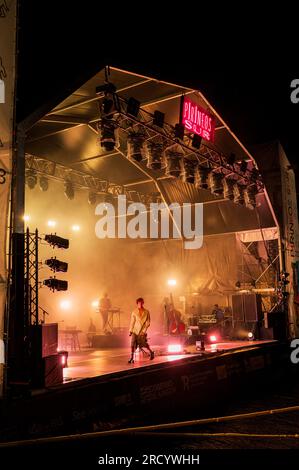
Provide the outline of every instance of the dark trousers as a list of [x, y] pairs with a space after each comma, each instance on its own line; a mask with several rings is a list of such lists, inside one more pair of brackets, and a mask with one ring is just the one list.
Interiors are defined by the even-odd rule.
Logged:
[[150, 347], [147, 340], [147, 335], [138, 335], [134, 333], [132, 333], [131, 340], [131, 350], [132, 356], [137, 348], [138, 347], [141, 349], [145, 348], [151, 351]]

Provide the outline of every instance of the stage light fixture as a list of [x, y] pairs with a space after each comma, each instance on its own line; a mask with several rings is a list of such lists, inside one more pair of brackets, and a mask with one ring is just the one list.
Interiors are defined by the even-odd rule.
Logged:
[[179, 177], [181, 173], [181, 164], [184, 157], [183, 153], [174, 149], [168, 149], [165, 151], [166, 161], [166, 168], [165, 172], [166, 176], [177, 177]]
[[184, 129], [185, 129], [183, 124], [177, 123], [175, 126], [174, 137], [179, 139], [182, 140], [184, 139]]
[[98, 196], [98, 202], [101, 203], [107, 203], [114, 205], [115, 201], [115, 199], [112, 193], [108, 193], [108, 192], [106, 193], [100, 193]]
[[147, 167], [153, 170], [157, 170], [164, 169], [166, 166], [166, 159], [163, 152], [163, 145], [160, 143], [153, 142], [151, 141], [147, 141], [145, 145], [145, 152], [147, 160]]
[[185, 158], [183, 159], [182, 160], [182, 165], [181, 172], [180, 176], [181, 176], [183, 182], [194, 184], [195, 180], [195, 173], [197, 161], [191, 160]]
[[55, 291], [66, 291], [68, 288], [68, 282], [63, 280], [61, 280], [54, 278], [50, 278], [45, 280], [44, 279], [43, 284], [46, 286], [51, 290], [54, 292]]
[[131, 131], [128, 136], [127, 143], [127, 158], [131, 161], [135, 161], [140, 162], [143, 160], [144, 156], [144, 146], [145, 136], [143, 132], [133, 131]]
[[258, 169], [254, 167], [253, 169], [252, 167], [251, 174], [251, 179], [255, 182], [256, 182], [260, 175], [259, 171]]
[[240, 170], [242, 173], [246, 173], [248, 168], [248, 162], [247, 164], [246, 160], [242, 160], [240, 164]]
[[139, 112], [140, 106], [140, 102], [134, 98], [132, 97], [130, 97], [127, 103], [127, 114], [129, 114], [135, 117], [137, 117]]
[[256, 184], [253, 184], [248, 187], [244, 189], [244, 200], [247, 208], [252, 209], [254, 209], [256, 206], [256, 196], [258, 193], [258, 189]]
[[88, 203], [91, 205], [95, 205], [97, 201], [97, 194], [95, 192], [91, 191], [90, 193], [89, 191], [88, 199]]
[[48, 227], [50, 227], [54, 228], [56, 225], [57, 224], [56, 221], [52, 220], [49, 220], [47, 223]]
[[71, 308], [71, 301], [69, 300], [64, 300], [60, 302], [60, 307], [65, 310], [67, 310]]
[[29, 170], [27, 171], [26, 172], [25, 179], [26, 183], [30, 189], [34, 189], [37, 183], [37, 176], [34, 170]]
[[227, 163], [232, 166], [233, 165], [235, 164], [236, 160], [236, 155], [234, 153], [230, 153], [230, 154], [227, 158]]
[[214, 334], [213, 334], [209, 336], [209, 341], [212, 343], [214, 343], [218, 341], [218, 337]]
[[249, 341], [250, 339], [251, 341], [254, 340], [254, 334], [251, 332], [249, 332], [247, 336]]
[[30, 216], [25, 214], [23, 217], [23, 219], [26, 223], [27, 222], [30, 220]]
[[48, 190], [49, 186], [49, 182], [47, 178], [43, 176], [41, 176], [39, 180], [39, 187], [41, 191], [46, 192]]
[[199, 149], [201, 145], [202, 137], [197, 134], [194, 134], [192, 141], [192, 146], [197, 149]]
[[195, 187], [198, 189], [208, 189], [209, 187], [208, 178], [211, 171], [210, 168], [201, 166], [198, 165], [195, 170]]
[[224, 176], [222, 173], [219, 173], [211, 172], [209, 176], [209, 187], [211, 191], [211, 193], [217, 196], [223, 195], [224, 188], [223, 187], [223, 183], [222, 183]]
[[165, 116], [165, 114], [157, 110], [155, 112], [154, 110], [153, 125], [154, 125], [158, 127], [163, 128], [164, 124]]
[[94, 301], [93, 301], [91, 305], [92, 305], [93, 308], [98, 308], [99, 306], [99, 302], [100, 301], [96, 300]]
[[181, 344], [169, 344], [167, 348], [168, 353], [172, 354], [176, 354], [183, 353], [183, 348]]
[[177, 282], [175, 279], [168, 279], [167, 283], [169, 287], [170, 286], [176, 286]]
[[98, 128], [100, 132], [100, 144], [107, 152], [111, 151], [115, 148], [117, 139], [116, 136], [116, 124], [114, 120], [103, 117], [100, 121], [98, 127]]
[[69, 240], [63, 238], [56, 235], [50, 234], [49, 235], [45, 235], [45, 241], [51, 245], [53, 247], [68, 249], [69, 247]]
[[64, 193], [68, 200], [73, 200], [75, 195], [74, 187], [71, 181], [67, 181], [65, 182]]
[[224, 178], [222, 182], [223, 184], [223, 195], [225, 199], [234, 200], [234, 192], [233, 188], [235, 183], [235, 181], [228, 178]]
[[243, 205], [245, 201], [244, 198], [244, 187], [237, 183], [235, 183], [233, 188], [234, 194], [234, 202], [238, 204]]
[[72, 231], [77, 232], [81, 231], [80, 230], [80, 226], [76, 224], [72, 226]]
[[238, 280], [235, 284], [236, 287], [239, 288], [241, 287], [241, 282], [239, 281]]
[[64, 262], [59, 260], [55, 258], [53, 258], [45, 260], [45, 264], [54, 272], [67, 272], [68, 270], [68, 263]]

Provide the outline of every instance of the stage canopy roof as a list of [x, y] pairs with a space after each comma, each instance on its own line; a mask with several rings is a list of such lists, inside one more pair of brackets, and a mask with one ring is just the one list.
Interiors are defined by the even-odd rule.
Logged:
[[[102, 69], [78, 89], [59, 102], [37, 111], [20, 124], [26, 130], [26, 141], [25, 148], [26, 154], [65, 166], [71, 171], [78, 171], [142, 193], [157, 192], [157, 181], [168, 203], [204, 202], [204, 235], [248, 231], [262, 228], [271, 228], [276, 226], [271, 206], [266, 193], [258, 195], [258, 210], [251, 210], [213, 195], [207, 190], [199, 190], [193, 185], [174, 178], [167, 178], [162, 171], [150, 171], [143, 163], [139, 164], [139, 168], [127, 159], [125, 154], [116, 149], [110, 152], [105, 151], [100, 145], [97, 127], [99, 119], [99, 101], [101, 97], [96, 94], [96, 87], [105, 83], [105, 69]], [[141, 102], [141, 108], [152, 113], [157, 109], [165, 114], [165, 121], [174, 126], [179, 120], [181, 94], [187, 95], [199, 105], [211, 111], [216, 118], [215, 142], [209, 146], [225, 155], [234, 153], [238, 159], [254, 160], [252, 156], [222, 119], [215, 108], [206, 99], [200, 91], [169, 83], [111, 67], [109, 79], [116, 87], [118, 95], [126, 99], [133, 97]]]

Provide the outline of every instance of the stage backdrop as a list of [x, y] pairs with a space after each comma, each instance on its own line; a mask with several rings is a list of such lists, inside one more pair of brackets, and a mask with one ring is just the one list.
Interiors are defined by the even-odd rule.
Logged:
[[3, 337], [4, 329], [4, 314], [6, 295], [7, 267], [6, 258], [7, 248], [6, 244], [7, 238], [8, 222], [8, 209], [11, 178], [12, 156], [12, 137], [13, 131], [15, 66], [16, 34], [16, 0], [0, 0], [0, 216], [0, 321], [0, 397], [2, 393], [3, 377], [4, 349]]

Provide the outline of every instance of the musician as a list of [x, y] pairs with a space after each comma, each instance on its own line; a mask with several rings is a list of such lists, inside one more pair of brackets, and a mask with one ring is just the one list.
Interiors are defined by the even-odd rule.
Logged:
[[111, 309], [111, 302], [109, 298], [107, 293], [105, 293], [103, 298], [100, 299], [100, 301], [99, 308], [102, 319], [102, 329], [104, 333], [108, 333], [107, 332], [106, 328], [108, 321], [109, 310]]
[[217, 319], [217, 323], [222, 323], [224, 319], [224, 311], [220, 308], [218, 304], [215, 304], [213, 309], [212, 314], [215, 315], [216, 319]]
[[150, 325], [150, 314], [148, 310], [144, 308], [144, 299], [140, 297], [136, 300], [137, 308], [133, 310], [131, 315], [131, 319], [129, 331], [129, 336], [132, 336], [131, 343], [131, 356], [128, 362], [130, 363], [134, 363], [134, 353], [138, 346], [143, 349], [144, 348], [148, 350], [150, 354], [150, 360], [154, 359], [154, 353], [151, 349], [148, 343], [147, 338], [147, 331]]
[[168, 320], [169, 330], [169, 334], [181, 334], [185, 332], [185, 325], [183, 321], [182, 320], [182, 316], [181, 312], [175, 309], [173, 304], [171, 303], [170, 302], [169, 307], [168, 316], [169, 314]]

